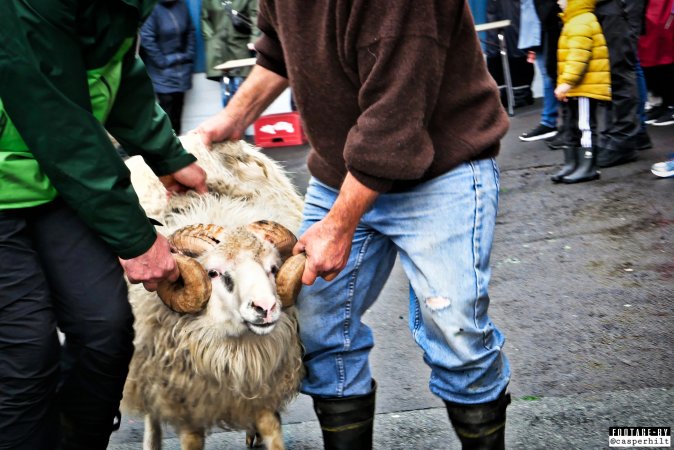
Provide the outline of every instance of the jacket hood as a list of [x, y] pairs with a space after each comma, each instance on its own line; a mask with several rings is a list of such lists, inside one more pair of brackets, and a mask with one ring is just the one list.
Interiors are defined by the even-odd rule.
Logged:
[[568, 19], [577, 15], [588, 12], [593, 13], [595, 9], [596, 0], [568, 0], [567, 7], [565, 11], [561, 14], [564, 19]]

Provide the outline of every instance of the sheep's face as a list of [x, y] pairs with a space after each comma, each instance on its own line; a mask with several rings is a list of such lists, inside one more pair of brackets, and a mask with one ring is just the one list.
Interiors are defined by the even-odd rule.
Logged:
[[212, 290], [206, 313], [212, 320], [224, 327], [224, 331], [231, 335], [239, 336], [249, 331], [258, 335], [264, 335], [271, 332], [281, 315], [281, 304], [276, 293], [275, 275], [281, 262], [278, 251], [271, 245], [258, 239], [250, 233], [237, 229], [212, 250], [203, 255], [200, 260], [211, 280]]

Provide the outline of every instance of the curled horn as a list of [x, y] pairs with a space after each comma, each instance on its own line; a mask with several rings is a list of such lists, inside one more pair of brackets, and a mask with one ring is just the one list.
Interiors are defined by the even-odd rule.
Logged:
[[293, 306], [302, 286], [301, 278], [303, 274], [306, 261], [306, 256], [303, 252], [288, 258], [279, 269], [276, 275], [276, 288], [283, 307]]
[[224, 229], [215, 225], [204, 225], [200, 224], [182, 228], [173, 233], [169, 238], [169, 243], [180, 252], [174, 256], [180, 272], [179, 278], [175, 282], [163, 281], [159, 283], [157, 293], [166, 306], [176, 312], [181, 313], [195, 314], [204, 309], [211, 295], [211, 284], [205, 269], [193, 258], [218, 245]]
[[283, 307], [293, 306], [302, 286], [301, 279], [306, 261], [306, 257], [303, 253], [292, 256], [292, 250], [298, 240], [291, 231], [278, 223], [270, 221], [263, 220], [249, 224], [246, 229], [261, 239], [265, 240], [273, 244], [278, 250], [284, 262], [280, 268], [276, 276], [276, 288]]
[[297, 240], [292, 232], [282, 225], [276, 222], [264, 220], [253, 222], [246, 226], [246, 229], [260, 239], [269, 242], [277, 248], [283, 261], [289, 258], [292, 254], [292, 250], [295, 245]]
[[174, 255], [180, 272], [179, 278], [174, 282], [170, 282], [165, 280], [159, 283], [157, 290], [158, 295], [165, 305], [174, 311], [179, 313], [196, 314], [204, 309], [211, 295], [211, 284], [208, 276], [204, 268], [194, 258], [179, 254]]

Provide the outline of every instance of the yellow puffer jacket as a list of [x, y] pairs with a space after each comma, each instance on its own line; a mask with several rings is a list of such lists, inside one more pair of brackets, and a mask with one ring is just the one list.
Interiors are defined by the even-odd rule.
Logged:
[[567, 8], [560, 16], [564, 23], [558, 45], [558, 74], [557, 85], [564, 83], [574, 86], [566, 96], [573, 97], [587, 97], [607, 101], [611, 101], [611, 84], [608, 48], [600, 25], [594, 13], [595, 0], [568, 0]]

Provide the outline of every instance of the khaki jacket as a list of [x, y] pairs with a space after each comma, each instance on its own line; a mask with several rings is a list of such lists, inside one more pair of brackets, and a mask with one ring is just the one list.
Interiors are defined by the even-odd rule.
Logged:
[[568, 0], [568, 6], [565, 12], [560, 15], [564, 23], [559, 41], [557, 54], [558, 58], [558, 72], [557, 85], [564, 83], [574, 86], [566, 96], [573, 97], [586, 97], [604, 101], [611, 101], [611, 84], [608, 48], [600, 25], [594, 13], [595, 0]]

